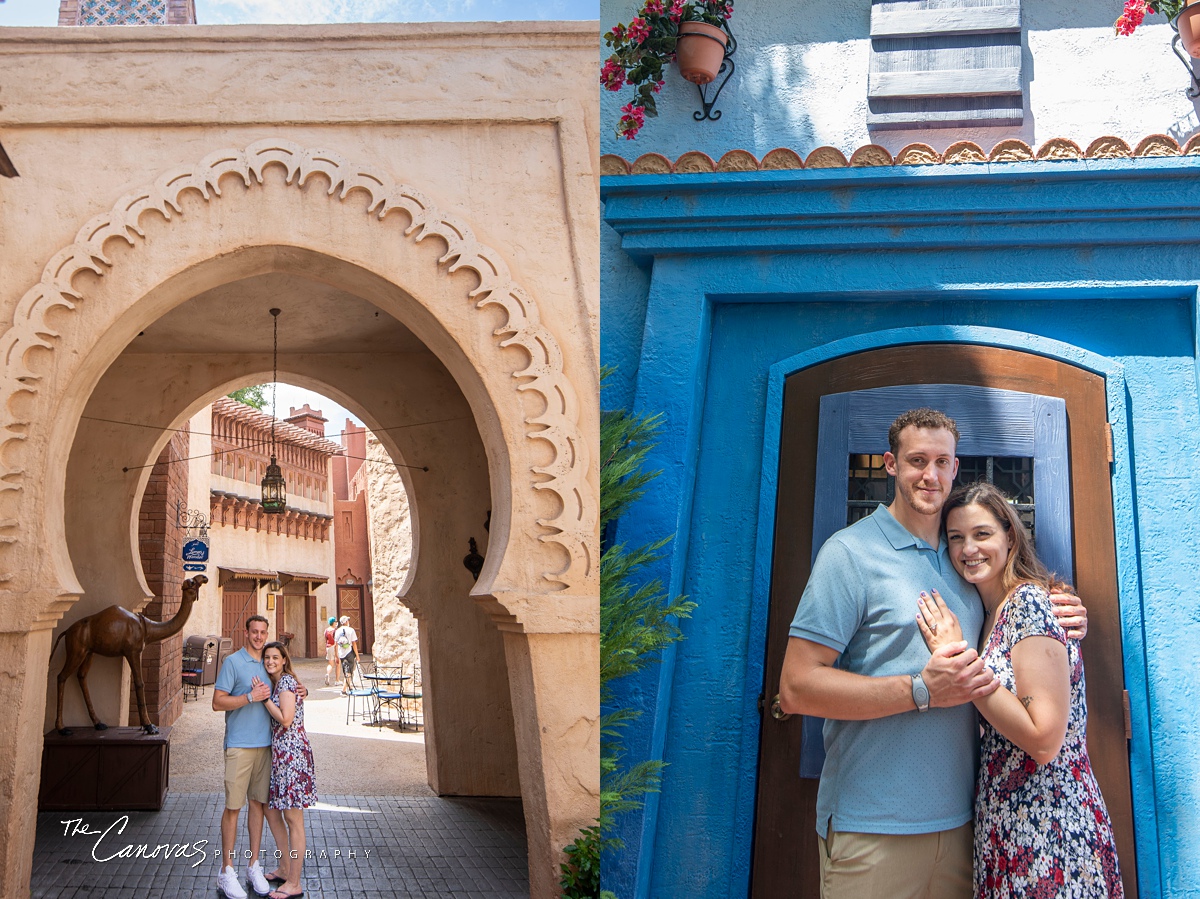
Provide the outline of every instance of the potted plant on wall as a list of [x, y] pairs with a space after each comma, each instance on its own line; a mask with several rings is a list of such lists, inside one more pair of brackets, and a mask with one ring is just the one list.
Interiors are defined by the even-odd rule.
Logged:
[[733, 11], [733, 0], [645, 0], [644, 4], [628, 25], [619, 24], [604, 35], [605, 42], [614, 51], [602, 66], [600, 82], [608, 91], [618, 91], [627, 85], [635, 88], [634, 99], [622, 108], [622, 115], [616, 130], [618, 136], [633, 139], [644, 125], [645, 116], [657, 116], [655, 96], [665, 82], [663, 70], [667, 63], [676, 60], [682, 77], [698, 85], [707, 84], [715, 78], [721, 65], [729, 38], [727, 23]]

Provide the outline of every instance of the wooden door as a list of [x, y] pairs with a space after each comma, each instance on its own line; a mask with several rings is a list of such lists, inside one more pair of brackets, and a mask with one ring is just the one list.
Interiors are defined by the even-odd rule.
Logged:
[[[876, 350], [834, 360], [791, 375], [785, 384], [775, 537], [764, 692], [770, 698], [777, 693], [790, 622], [809, 575], [812, 560], [819, 410], [821, 396], [899, 384], [956, 384], [990, 387], [1061, 398], [1066, 402], [1075, 584], [1089, 611], [1089, 634], [1082, 647], [1087, 673], [1089, 752], [1114, 825], [1127, 896], [1136, 896], [1136, 881], [1110, 479], [1107, 449], [1105, 388], [1102, 377], [1054, 360], [999, 348], [929, 344]], [[766, 713], [762, 724], [751, 895], [756, 899], [819, 897], [815, 804], [817, 781], [798, 777], [803, 737], [802, 718], [778, 721]]]
[[257, 613], [256, 591], [254, 581], [231, 580], [223, 590], [222, 601], [222, 636], [231, 638], [234, 646], [240, 648], [244, 642], [245, 620]]
[[305, 655], [309, 658], [323, 658], [324, 650], [323, 641], [318, 655], [318, 633], [323, 634], [324, 626], [318, 626], [316, 614], [316, 595], [305, 595], [304, 616], [306, 624], [305, 637]]
[[362, 601], [363, 587], [359, 585], [337, 585], [338, 607], [339, 623], [341, 616], [348, 616], [350, 620], [350, 625], [355, 631], [359, 638], [359, 649], [365, 652], [362, 642], [363, 635], [362, 624]]

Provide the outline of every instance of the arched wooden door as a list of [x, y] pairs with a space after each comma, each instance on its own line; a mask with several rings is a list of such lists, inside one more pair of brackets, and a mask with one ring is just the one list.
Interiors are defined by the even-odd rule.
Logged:
[[[970, 385], [1061, 398], [1066, 405], [1071, 513], [1075, 584], [1089, 611], [1089, 634], [1082, 647], [1088, 679], [1089, 751], [1114, 824], [1127, 895], [1136, 897], [1136, 875], [1111, 494], [1109, 448], [1104, 379], [1092, 373], [1045, 357], [993, 347], [924, 344], [875, 350], [844, 357], [798, 372], [787, 379], [784, 397], [776, 523], [764, 691], [767, 698], [776, 695], [791, 620], [809, 574], [813, 555], [820, 403], [823, 396], [902, 384]], [[779, 721], [764, 713], [761, 736], [751, 894], [753, 899], [814, 898], [820, 896], [815, 821], [816, 780], [799, 778], [804, 726], [800, 717]], [[886, 428], [880, 436], [881, 454], [886, 448]]]

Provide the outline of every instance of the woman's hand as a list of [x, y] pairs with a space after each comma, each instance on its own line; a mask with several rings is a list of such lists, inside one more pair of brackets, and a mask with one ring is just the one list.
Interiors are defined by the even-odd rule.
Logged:
[[931, 652], [943, 646], [963, 640], [961, 627], [956, 615], [949, 609], [936, 590], [930, 590], [932, 595], [922, 592], [918, 600], [917, 624], [926, 643]]

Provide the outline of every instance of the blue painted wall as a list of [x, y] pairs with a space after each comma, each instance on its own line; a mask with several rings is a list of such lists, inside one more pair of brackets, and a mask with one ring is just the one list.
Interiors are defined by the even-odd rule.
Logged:
[[1195, 298], [1200, 266], [1194, 250], [1200, 231], [1200, 159], [961, 167], [952, 171], [874, 170], [604, 179], [605, 214], [615, 234], [605, 247], [603, 356], [623, 366], [615, 394], [641, 410], [666, 412], [663, 439], [648, 465], [663, 471], [652, 492], [621, 525], [620, 539], [634, 541], [676, 531], [677, 542], [656, 573], [699, 605], [682, 642], [639, 682], [622, 684], [622, 699], [647, 710], [628, 742], [634, 756], [660, 752], [667, 762], [662, 794], [622, 823], [629, 852], [605, 868], [605, 882], [623, 897], [744, 896], [748, 889], [765, 622], [763, 545], [769, 547], [770, 509], [759, 508], [773, 425], [772, 368], [800, 354], [845, 353], [864, 346], [948, 339], [1004, 345], [1057, 356], [1106, 375], [1117, 456], [1113, 478], [1125, 674], [1133, 708], [1132, 787], [1142, 896], [1200, 896], [1200, 753], [1200, 684], [1192, 647], [1200, 643], [1200, 595], [1195, 587], [1200, 544], [1200, 416]]

